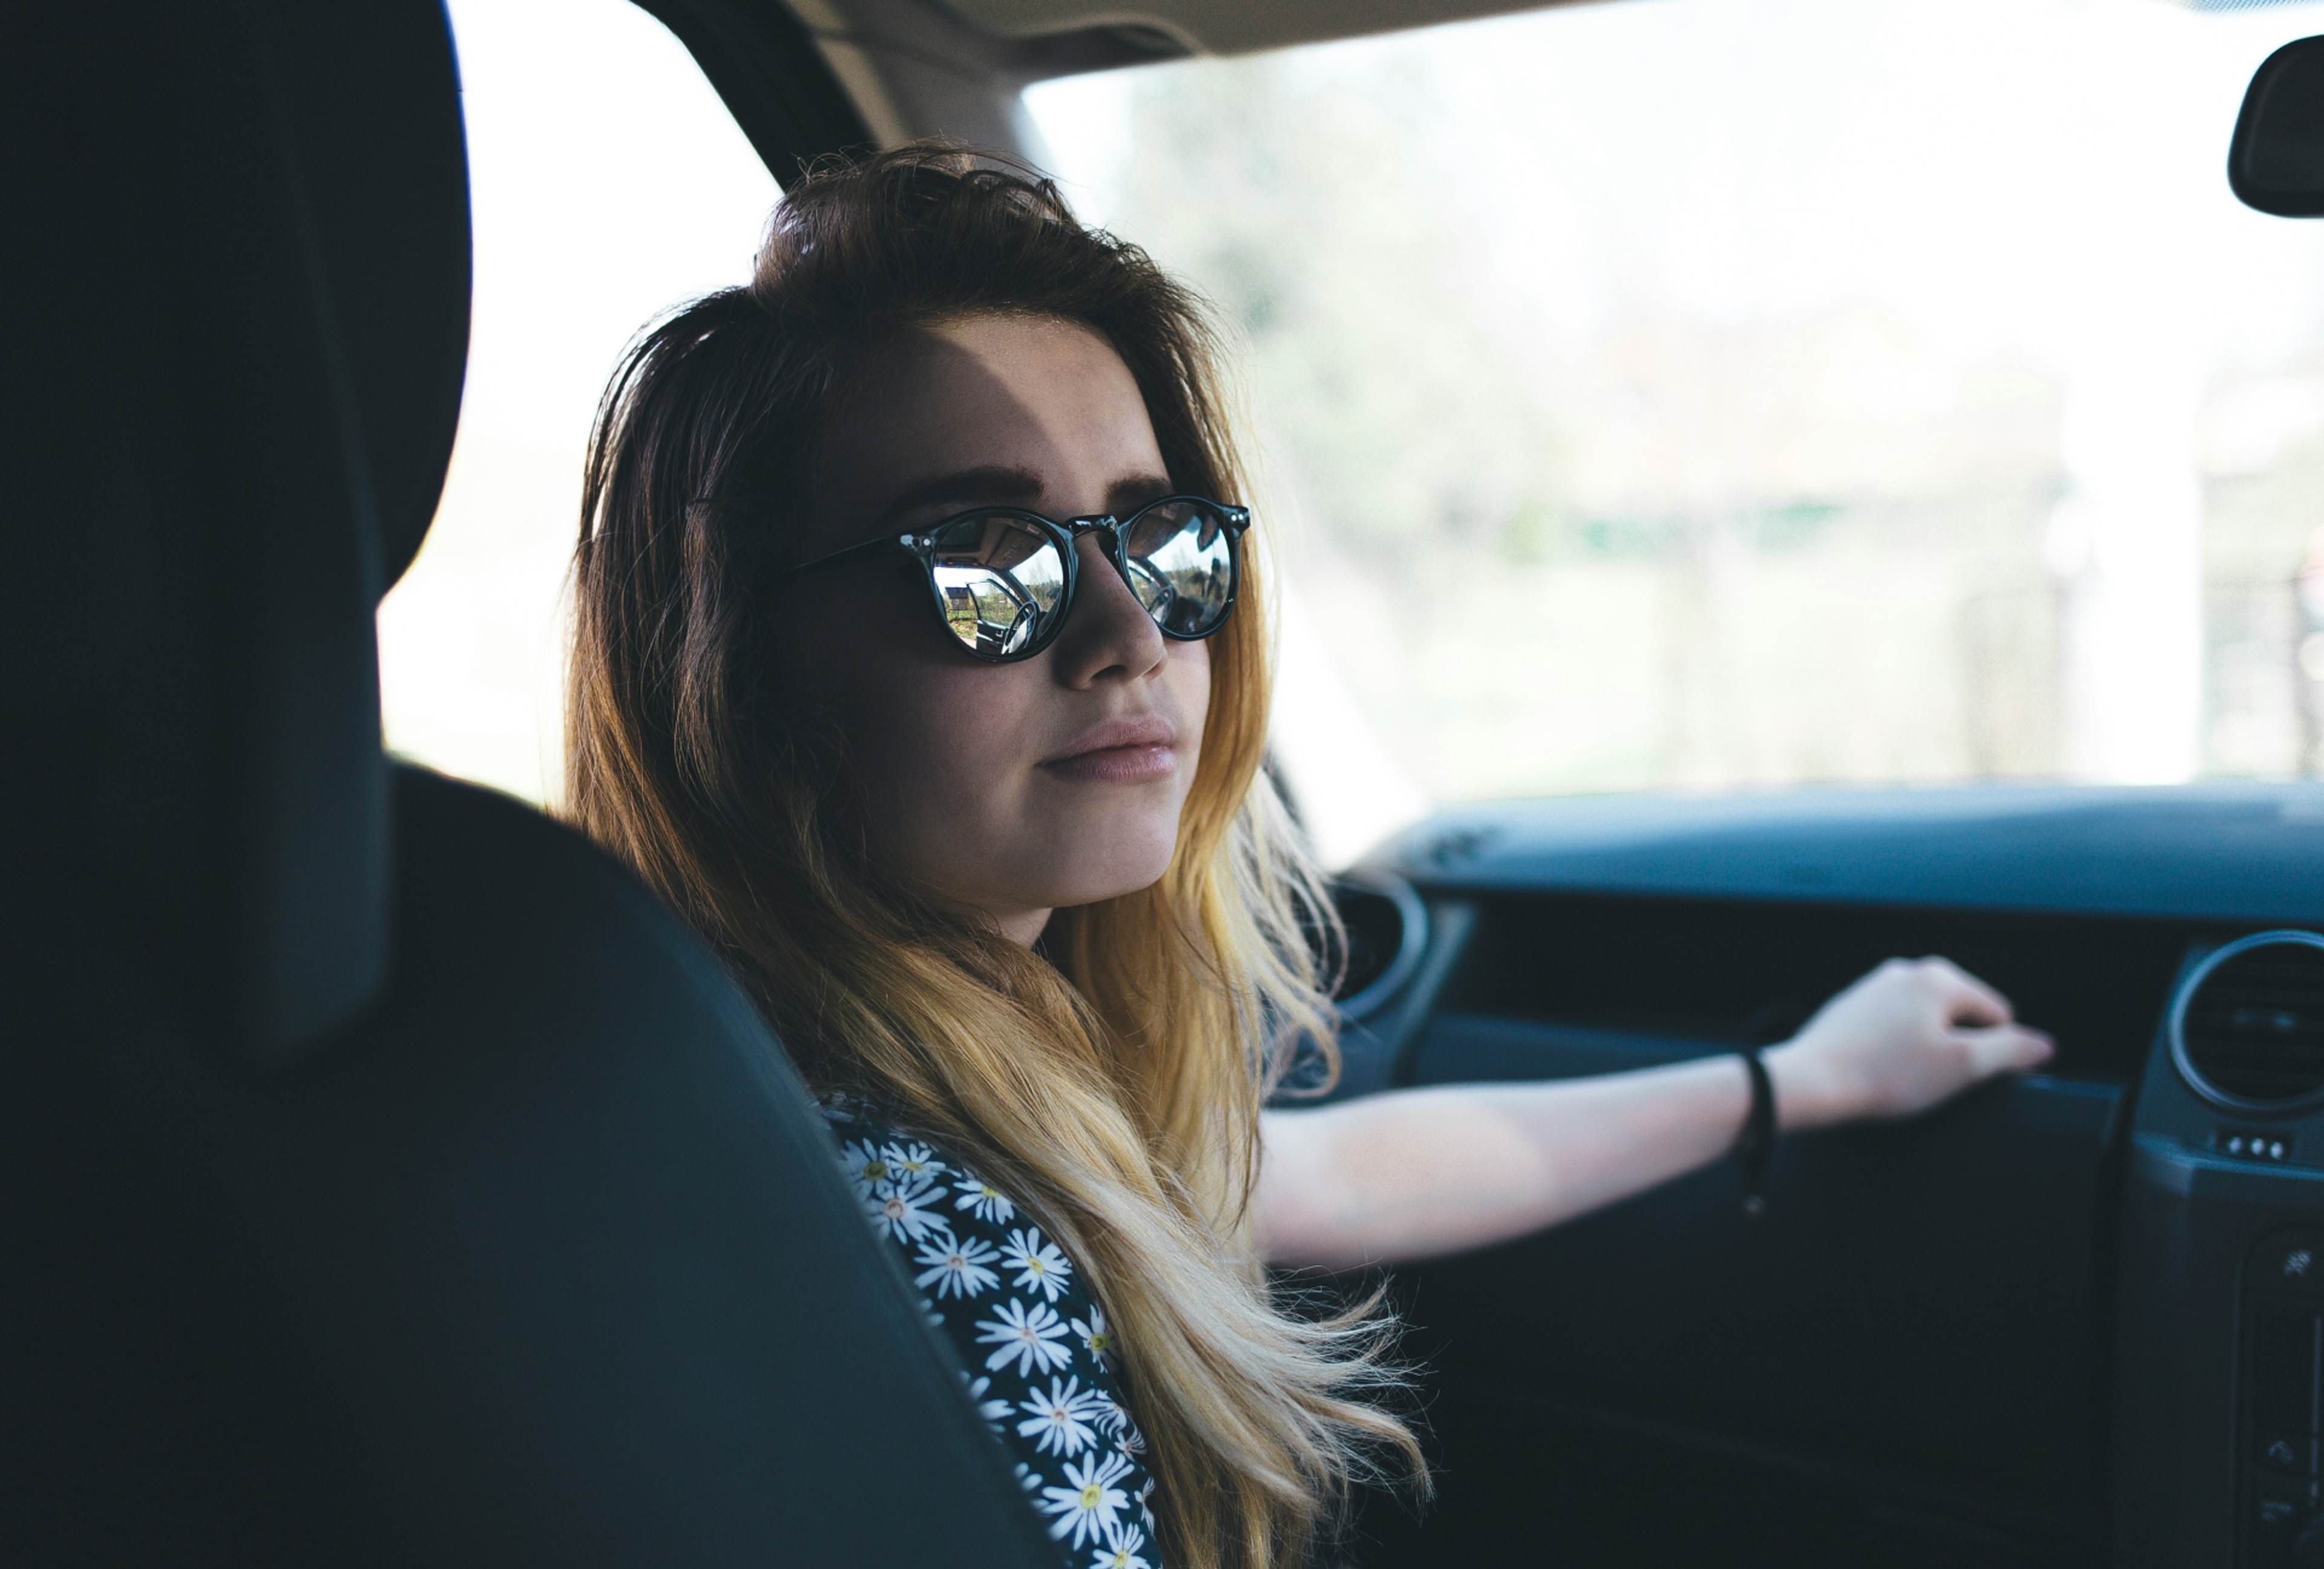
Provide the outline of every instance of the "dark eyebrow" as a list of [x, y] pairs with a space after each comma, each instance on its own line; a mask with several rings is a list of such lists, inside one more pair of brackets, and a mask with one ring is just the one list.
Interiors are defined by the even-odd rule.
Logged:
[[988, 466], [943, 473], [912, 484], [894, 498], [881, 514], [883, 526], [912, 509], [943, 502], [1029, 505], [1038, 501], [1044, 489], [1040, 477], [1028, 470], [1001, 466]]
[[[944, 473], [912, 484], [890, 502], [881, 515], [883, 528], [908, 511], [939, 503], [1038, 506], [1045, 487], [1040, 476], [1029, 470], [1002, 466], [987, 466]], [[1135, 475], [1117, 480], [1108, 488], [1107, 505], [1117, 516], [1127, 516], [1141, 506], [1171, 493], [1168, 478], [1154, 475]]]
[[1147, 503], [1172, 494], [1173, 488], [1167, 477], [1157, 475], [1129, 476], [1115, 482], [1108, 493], [1109, 507], [1117, 517], [1126, 518]]

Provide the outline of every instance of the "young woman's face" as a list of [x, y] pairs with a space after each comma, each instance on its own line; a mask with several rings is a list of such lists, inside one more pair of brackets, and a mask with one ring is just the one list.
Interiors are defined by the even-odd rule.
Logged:
[[[1201, 741], [1210, 687], [1207, 645], [1165, 639], [1092, 536], [1082, 537], [1076, 600], [1056, 640], [1031, 660], [994, 665], [973, 659], [936, 620], [921, 568], [899, 555], [789, 582], [775, 605], [788, 642], [783, 664], [796, 700], [835, 719], [847, 740], [855, 788], [881, 854], [938, 897], [988, 915], [1010, 937], [1030, 943], [1054, 909], [1093, 902], [1149, 886], [1167, 871]], [[835, 414], [811, 462], [807, 559], [875, 536], [916, 531], [973, 505], [1010, 504], [1053, 518], [1129, 512], [1172, 490], [1139, 391], [1120, 356], [1089, 328], [1050, 318], [980, 316], [919, 332], [882, 351]]]

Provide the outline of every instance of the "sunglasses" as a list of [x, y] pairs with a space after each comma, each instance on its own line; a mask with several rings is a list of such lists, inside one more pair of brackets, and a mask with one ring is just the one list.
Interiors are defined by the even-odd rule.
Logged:
[[780, 574], [778, 581], [825, 571], [853, 562], [900, 552], [921, 564], [940, 623], [966, 652], [987, 662], [1010, 662], [1034, 657], [1054, 641], [1071, 611], [1078, 581], [1080, 535], [1093, 533], [1134, 596], [1165, 636], [1184, 641], [1208, 638], [1223, 625], [1235, 601], [1239, 582], [1239, 540], [1251, 522], [1248, 509], [1177, 494], [1151, 503], [1122, 521], [1106, 514], [1074, 518], [1062, 523], [1018, 508], [982, 507], [942, 520], [923, 532], [883, 537], [805, 563]]

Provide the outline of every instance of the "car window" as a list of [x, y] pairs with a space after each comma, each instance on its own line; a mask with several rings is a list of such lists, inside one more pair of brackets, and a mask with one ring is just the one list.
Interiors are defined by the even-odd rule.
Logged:
[[2324, 6], [2189, 9], [2152, 0], [1653, 0], [1584, 6], [1240, 60], [1197, 60], [1036, 86], [1025, 99], [1071, 197], [1205, 291], [1245, 344], [1269, 485], [1258, 499], [1296, 596], [1286, 659], [1311, 707], [1360, 716], [1369, 734], [1290, 759], [1297, 789], [1382, 793], [1381, 760], [1436, 798], [1683, 787], [2067, 777], [2123, 782], [2311, 772], [2319, 766], [2324, 594], [2307, 594], [2324, 504], [2324, 230], [2247, 212], [2228, 193], [2223, 162], [2244, 85], [2273, 45], [2324, 28]]
[[423, 551], [378, 614], [383, 718], [389, 747], [404, 756], [541, 801], [553, 798], [558, 772], [566, 571], [576, 534], [582, 457], [596, 401], [624, 345], [647, 319], [693, 295], [746, 280], [758, 237], [778, 193], [772, 180], [684, 48], [658, 22], [623, 0], [451, 0], [470, 155], [475, 265], [473, 329], [460, 424], [447, 487]]

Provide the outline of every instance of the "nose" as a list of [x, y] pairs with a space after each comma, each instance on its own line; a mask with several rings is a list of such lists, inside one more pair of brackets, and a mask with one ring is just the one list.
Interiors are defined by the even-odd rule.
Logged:
[[1097, 532], [1077, 539], [1077, 586], [1073, 607], [1049, 653], [1061, 681], [1078, 689], [1108, 679], [1136, 680], [1158, 670], [1167, 651], [1165, 638], [1129, 587]]

